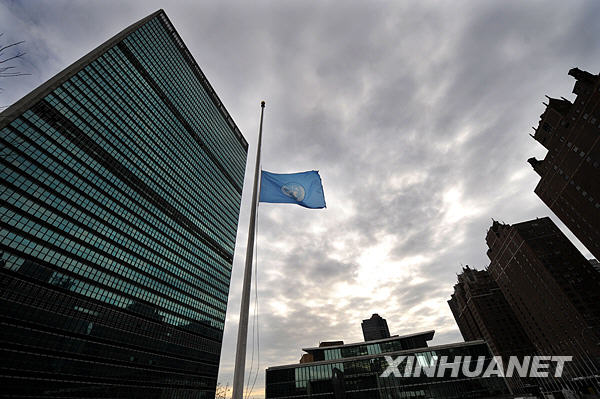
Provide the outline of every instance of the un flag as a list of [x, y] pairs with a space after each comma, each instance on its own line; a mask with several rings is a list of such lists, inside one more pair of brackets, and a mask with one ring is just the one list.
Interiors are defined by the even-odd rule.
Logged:
[[311, 171], [287, 174], [278, 174], [265, 171], [262, 171], [261, 176], [260, 197], [259, 202], [276, 203], [291, 203], [300, 205], [307, 208], [317, 209], [326, 207], [322, 183], [318, 171]]

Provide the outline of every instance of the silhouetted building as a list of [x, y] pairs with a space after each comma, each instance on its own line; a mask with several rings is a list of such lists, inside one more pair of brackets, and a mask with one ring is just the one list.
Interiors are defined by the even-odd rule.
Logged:
[[600, 359], [600, 276], [591, 265], [548, 217], [511, 225], [494, 221], [487, 234], [488, 256], [491, 261], [488, 271], [498, 285], [539, 355], [561, 355], [574, 356], [575, 361], [566, 368], [567, 375], [584, 378], [597, 372]]
[[596, 75], [575, 68], [568, 71], [576, 80], [573, 91], [577, 96], [573, 103], [563, 98], [559, 99], [550, 98], [533, 137], [549, 151], [543, 161], [532, 158], [528, 161], [542, 178], [534, 191], [542, 200], [589, 250], [596, 258], [600, 258], [600, 75]]
[[314, 360], [311, 354], [306, 353], [301, 356], [300, 363], [310, 363], [314, 361]]
[[344, 342], [342, 341], [324, 341], [319, 343], [319, 347], [327, 347], [344, 345]]
[[[319, 348], [326, 347], [332, 347], [343, 346], [345, 342], [341, 341], [325, 341], [319, 343]], [[300, 363], [306, 363], [313, 362], [314, 358], [313, 353], [304, 353], [300, 359]]]
[[[448, 303], [465, 341], [484, 340], [488, 343], [493, 354], [497, 356], [501, 356], [507, 365], [510, 356], [516, 356], [522, 359], [526, 356], [536, 355], [534, 347], [497, 284], [486, 270], [471, 269], [467, 265], [458, 276], [458, 282], [454, 287], [454, 291]], [[509, 380], [514, 392], [522, 393], [535, 391], [532, 382], [515, 377]]]
[[318, 361], [336, 359], [371, 354], [375, 354], [405, 350], [419, 348], [425, 348], [428, 346], [427, 341], [433, 339], [435, 331], [430, 329], [430, 331], [376, 340], [348, 344], [344, 344], [343, 341], [337, 341], [341, 344], [333, 345], [322, 345], [322, 342], [318, 347], [306, 348], [302, 349], [312, 356], [313, 361]]
[[370, 319], [363, 320], [361, 324], [363, 335], [365, 341], [369, 341], [382, 339], [390, 337], [389, 327], [388, 329], [387, 321], [381, 317], [377, 314], [373, 314]]
[[[467, 364], [463, 365], [471, 370], [475, 369], [475, 363], [479, 356], [485, 357], [484, 370], [488, 367], [492, 355], [487, 344], [481, 340], [470, 342], [427, 347], [425, 343], [433, 338], [434, 330], [421, 333], [393, 337], [380, 340], [335, 346], [302, 349], [314, 358], [313, 362], [270, 367], [266, 371], [266, 398], [310, 398], [317, 397], [337, 399], [436, 398], [453, 399], [472, 398], [508, 397], [509, 391], [505, 379], [496, 375], [489, 378], [465, 376], [461, 370], [455, 378], [446, 373], [438, 377], [435, 368], [433, 377], [415, 376], [406, 371], [407, 361], [398, 365], [399, 376], [390, 375], [382, 376], [388, 365], [384, 356], [390, 356], [395, 359], [401, 356], [413, 358], [421, 367], [426, 367], [436, 360], [445, 356], [450, 360], [460, 355]], [[466, 360], [464, 356], [470, 356], [470, 360]]]
[[1, 393], [10, 397], [179, 398], [214, 398], [247, 153], [246, 142], [162, 9], [130, 26], [4, 111], [0, 116], [0, 199], [0, 323]]
[[486, 270], [471, 269], [467, 265], [458, 276], [458, 282], [454, 287], [454, 293], [448, 303], [465, 341], [483, 339], [489, 344], [493, 353], [506, 359], [513, 355], [517, 356], [532, 355], [536, 351], [497, 284]]

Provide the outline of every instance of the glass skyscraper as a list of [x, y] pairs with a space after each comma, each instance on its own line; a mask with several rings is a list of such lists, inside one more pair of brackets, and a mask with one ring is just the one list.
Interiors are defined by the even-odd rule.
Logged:
[[0, 117], [0, 396], [98, 398], [214, 398], [248, 145], [164, 12], [160, 10], [127, 28], [4, 111]]

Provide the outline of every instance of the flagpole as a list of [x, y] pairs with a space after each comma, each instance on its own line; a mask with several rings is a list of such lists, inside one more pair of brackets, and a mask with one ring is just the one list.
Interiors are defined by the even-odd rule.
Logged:
[[248, 236], [241, 303], [239, 321], [236, 353], [233, 384], [232, 399], [243, 399], [244, 389], [245, 364], [246, 354], [250, 293], [251, 283], [256, 219], [258, 199], [258, 181], [260, 173], [260, 164], [262, 137], [262, 131], [265, 102], [261, 100], [261, 112], [259, 132], [257, 150], [253, 189], [250, 221], [248, 231]]

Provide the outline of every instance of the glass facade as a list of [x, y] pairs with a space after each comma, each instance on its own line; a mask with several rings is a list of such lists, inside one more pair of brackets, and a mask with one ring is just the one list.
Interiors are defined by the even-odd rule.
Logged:
[[[481, 356], [485, 357], [483, 369], [487, 369], [492, 356], [486, 343], [481, 340], [469, 343], [457, 344], [406, 351], [385, 353], [394, 358], [401, 355], [412, 357], [424, 368], [432, 364], [433, 360], [446, 356], [450, 359], [460, 356], [467, 361], [468, 365], [462, 365], [457, 377], [451, 377], [449, 370], [441, 377], [427, 377], [424, 372], [420, 377], [406, 376], [397, 377], [393, 375], [385, 377], [381, 376], [389, 365], [383, 355], [370, 355], [351, 358], [342, 358], [326, 361], [268, 368], [266, 372], [266, 398], [310, 398], [337, 399], [446, 398], [483, 398], [508, 396], [509, 392], [504, 378], [494, 376], [487, 378], [465, 376], [462, 371], [465, 366], [470, 371], [477, 369], [477, 359]], [[398, 367], [398, 371], [404, 375], [407, 362], [402, 362]], [[472, 356], [466, 360], [464, 356]]]
[[158, 11], [120, 33], [3, 113], [0, 122], [0, 344], [3, 360], [0, 373], [3, 395], [42, 397], [214, 398], [248, 145], [163, 12]]
[[367, 343], [351, 346], [344, 346], [339, 348], [325, 349], [322, 350], [324, 359], [319, 359], [319, 355], [315, 352], [315, 360], [329, 360], [354, 357], [358, 356], [380, 354], [404, 350], [417, 347], [426, 347], [427, 345], [424, 339], [419, 340], [419, 345], [413, 344], [413, 340], [401, 339], [391, 340], [386, 342], [374, 343]]
[[307, 348], [303, 350], [309, 353], [313, 361], [318, 361], [340, 359], [368, 355], [372, 355], [399, 351], [427, 347], [427, 341], [432, 340], [435, 332], [432, 330], [420, 333], [401, 336], [396, 336], [375, 341], [371, 341], [349, 344], [345, 344], [330, 346], [323, 346], [316, 348]]

